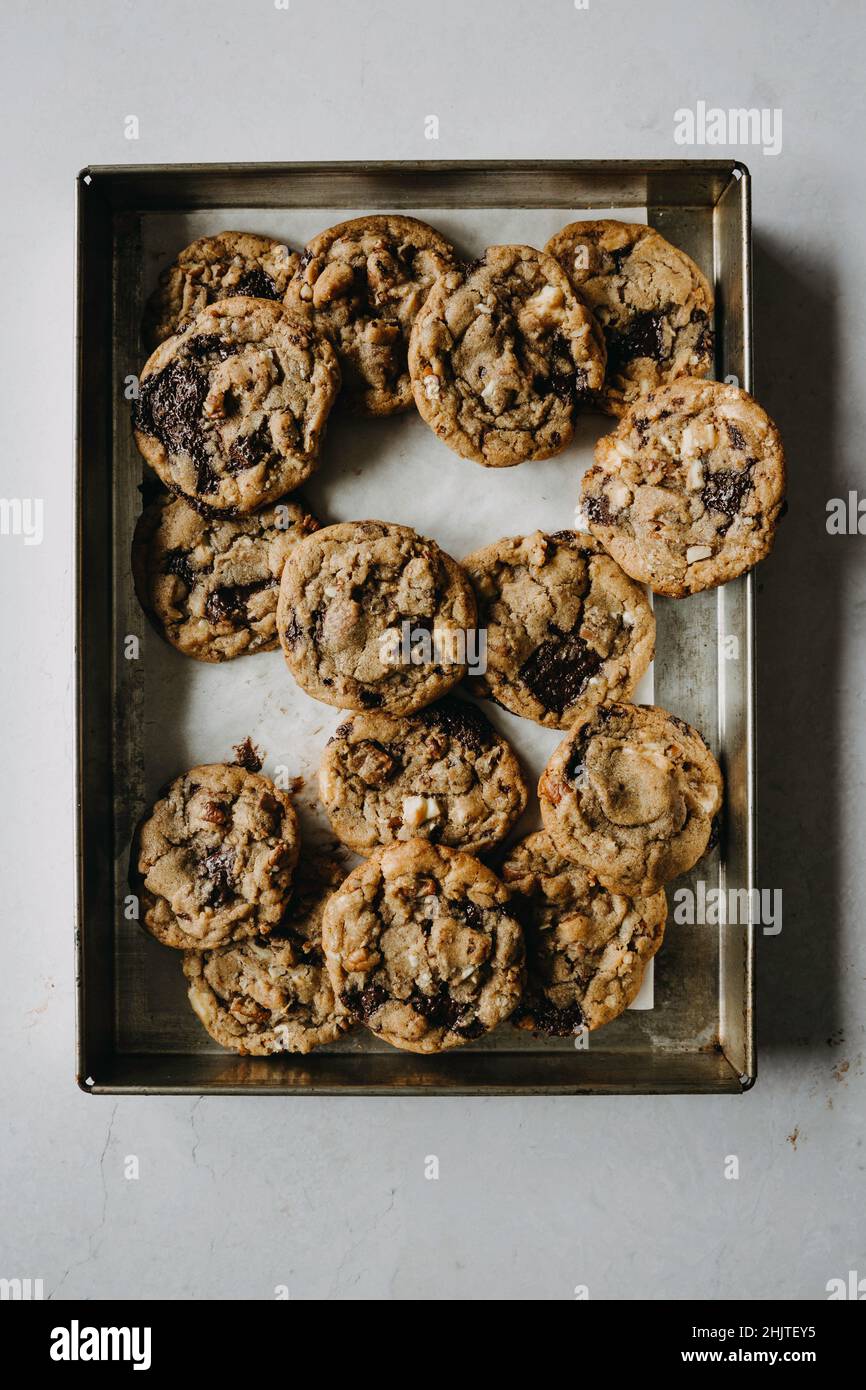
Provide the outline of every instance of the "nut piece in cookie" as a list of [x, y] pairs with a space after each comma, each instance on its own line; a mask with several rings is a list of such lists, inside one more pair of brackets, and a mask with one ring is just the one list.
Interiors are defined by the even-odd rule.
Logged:
[[524, 978], [524, 948], [521, 927], [509, 908], [509, 892], [492, 871], [471, 855], [417, 839], [380, 848], [346, 878], [327, 903], [322, 926], [327, 966], [335, 994], [347, 1012], [393, 1046], [417, 1053], [437, 1052], [475, 1040], [494, 1028], [513, 1011], [522, 993]]
[[618, 416], [642, 394], [682, 376], [702, 377], [713, 368], [713, 296], [710, 284], [694, 262], [651, 227], [609, 220], [570, 223], [549, 241], [545, 250], [555, 257], [604, 330], [607, 351], [607, 374], [596, 401], [604, 411]]
[[343, 396], [350, 406], [368, 415], [381, 416], [408, 409], [413, 403], [407, 361], [409, 336], [416, 316], [435, 280], [453, 264], [453, 248], [438, 232], [417, 219], [395, 215], [370, 215], [345, 222], [322, 232], [307, 244], [286, 296], [287, 306], [312, 312], [317, 330], [329, 338], [340, 357], [344, 385]]
[[414, 324], [408, 360], [418, 412], [446, 444], [460, 455], [490, 467], [510, 467], [526, 460], [547, 458], [560, 452], [573, 436], [575, 410], [603, 386], [605, 351], [600, 329], [555, 259], [528, 246], [492, 246], [474, 264], [447, 272], [433, 288]]
[[526, 943], [528, 980], [526, 993], [514, 1020], [518, 1027], [555, 1036], [566, 1036], [605, 1025], [627, 1009], [638, 995], [647, 964], [662, 943], [667, 911], [665, 892], [634, 898], [608, 891], [592, 875], [560, 855], [546, 832], [537, 832], [516, 843], [501, 866], [501, 876], [511, 892], [513, 905], [523, 924]]
[[184, 328], [210, 303], [227, 297], [244, 296], [282, 301], [300, 258], [283, 243], [255, 234], [229, 231], [198, 239], [179, 253], [175, 261], [162, 272], [158, 285], [147, 304], [141, 331], [149, 350]]
[[216, 301], [201, 312], [185, 331], [166, 340], [150, 357], [142, 370], [133, 421], [137, 447], [165, 484], [208, 515], [248, 513], [280, 499], [307, 479], [316, 465], [328, 415], [339, 388], [339, 365], [330, 344], [317, 338], [309, 322], [288, 312], [281, 304], [264, 299], [237, 297]]
[[391, 841], [418, 838], [477, 853], [504, 839], [526, 806], [527, 790], [513, 750], [474, 704], [448, 696], [415, 714], [401, 718], [381, 713], [355, 714], [343, 719], [325, 748], [319, 770], [319, 795], [337, 838], [363, 856]]
[[299, 847], [297, 818], [289, 796], [265, 777], [236, 765], [215, 764], [196, 767], [172, 782], [136, 831], [130, 867], [130, 883], [141, 899], [143, 926], [163, 944], [180, 949], [208, 949], [271, 932], [283, 918], [288, 903]]
[[141, 513], [133, 539], [132, 568], [138, 600], [160, 634], [182, 653], [207, 662], [225, 661], [247, 653], [272, 650], [279, 645], [276, 627], [276, 611], [280, 579], [287, 555], [300, 538], [318, 529], [318, 523], [298, 500], [288, 500], [241, 517], [205, 518], [182, 498], [167, 494], [157, 499]]
[[632, 896], [650, 896], [668, 881], [687, 871], [701, 858], [709, 843], [713, 819], [721, 806], [723, 782], [717, 762], [699, 733], [681, 720], [657, 707], [605, 702], [580, 718], [552, 755], [539, 782], [538, 792], [544, 826], [560, 855], [588, 871], [610, 890]]
[[684, 378], [643, 398], [626, 412], [615, 431], [597, 441], [594, 464], [583, 477], [581, 503], [591, 531], [629, 576], [649, 585], [654, 592], [677, 598], [720, 585], [748, 571], [770, 552], [785, 493], [785, 457], [779, 431], [760, 406], [746, 392], [728, 384]]
[[325, 966], [321, 942], [321, 919], [329, 894], [342, 881], [343, 871], [334, 861], [305, 854], [299, 863], [290, 904], [277, 928], [266, 938], [259, 937], [202, 952], [189, 950], [183, 960], [190, 1004], [209, 1034], [217, 1043], [242, 1055], [268, 1055], [287, 1052], [306, 1053], [319, 1046], [333, 1042], [351, 1025], [351, 1019], [337, 1007]]
[[278, 631], [289, 670], [304, 690], [315, 698], [344, 709], [407, 714], [426, 705], [456, 684], [466, 672], [467, 632], [475, 627], [476, 611], [471, 585], [459, 565], [433, 542], [408, 527], [377, 521], [339, 523], [304, 538], [293, 549], [283, 570], [277, 614]]
[[510, 711], [552, 728], [568, 728], [585, 709], [606, 699], [628, 699], [652, 659], [655, 639], [655, 619], [644, 589], [627, 576], [592, 536], [569, 530], [548, 535], [539, 531], [524, 537], [505, 538], [466, 557], [463, 563], [475, 590], [479, 613], [479, 627], [487, 632], [485, 675], [469, 679], [473, 694], [492, 697]]

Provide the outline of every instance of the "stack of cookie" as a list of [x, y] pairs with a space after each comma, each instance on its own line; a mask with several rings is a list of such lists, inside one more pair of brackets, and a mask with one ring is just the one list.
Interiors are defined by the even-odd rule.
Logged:
[[[309, 1051], [360, 1021], [398, 1048], [432, 1053], [477, 1039], [508, 1017], [540, 1033], [564, 1035], [608, 1023], [632, 1002], [665, 929], [665, 883], [692, 867], [706, 850], [723, 795], [720, 770], [699, 733], [662, 709], [628, 704], [654, 653], [655, 619], [644, 587], [679, 598], [739, 576], [769, 552], [784, 496], [784, 456], [776, 427], [744, 391], [704, 379], [713, 362], [712, 289], [694, 263], [651, 228], [610, 221], [570, 223], [541, 250], [497, 245], [466, 265], [438, 232], [413, 218], [376, 214], [324, 230], [299, 254], [271, 239], [232, 232], [194, 242], [164, 274], [144, 319], [152, 354], [141, 374], [134, 438], [166, 490], [143, 512], [134, 539], [133, 570], [139, 601], [161, 634], [185, 655], [216, 662], [281, 646], [291, 675], [308, 695], [345, 712], [320, 762], [319, 795], [337, 840], [363, 860], [346, 877], [333, 858], [300, 853], [291, 802], [253, 767], [198, 767], [171, 785], [140, 829], [132, 861], [146, 927], [165, 944], [183, 949], [192, 1005], [215, 1040], [241, 1052]], [[486, 467], [508, 467], [562, 452], [584, 407], [621, 417], [583, 479], [579, 529], [508, 537], [479, 547], [460, 564], [410, 527], [372, 519], [321, 526], [295, 492], [317, 465], [329, 413], [336, 401], [378, 417], [413, 408], [453, 451]], [[545, 727], [567, 731], [538, 784], [544, 829], [502, 849], [529, 801], [516, 753], [472, 701], [485, 699]]]

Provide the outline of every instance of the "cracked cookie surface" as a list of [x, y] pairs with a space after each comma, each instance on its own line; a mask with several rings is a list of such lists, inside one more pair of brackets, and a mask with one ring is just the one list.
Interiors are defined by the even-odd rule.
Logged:
[[471, 852], [482, 852], [505, 837], [526, 806], [527, 790], [513, 749], [473, 704], [447, 696], [416, 714], [401, 718], [383, 714], [357, 714], [342, 722], [325, 748], [319, 770], [319, 794], [335, 834], [342, 842], [363, 856], [391, 841], [421, 838]]
[[581, 507], [592, 532], [627, 573], [665, 596], [680, 597], [722, 584], [748, 571], [769, 553], [785, 498], [785, 464], [783, 446], [777, 427], [752, 397], [733, 385], [685, 378], [644, 397], [626, 412], [615, 431], [596, 442], [595, 462], [582, 478]]
[[[426, 705], [453, 686], [465, 673], [466, 630], [475, 628], [476, 608], [471, 586], [459, 565], [433, 542], [404, 526], [378, 521], [345, 522], [321, 530], [297, 543], [287, 561], [282, 576], [277, 617], [280, 639], [289, 669], [302, 688], [317, 699], [344, 709], [409, 713]], [[411, 661], [403, 639], [406, 632], [412, 635]]]
[[524, 978], [524, 949], [521, 927], [509, 908], [509, 893], [494, 873], [473, 856], [417, 839], [381, 848], [349, 875], [327, 904], [322, 928], [326, 959], [335, 994], [352, 1017], [361, 1019], [377, 1035], [398, 1048], [421, 1053], [439, 1052], [483, 1036], [510, 1015], [521, 995]]
[[569, 530], [550, 534], [539, 532], [523, 537], [506, 538], [471, 554], [462, 561], [475, 590], [481, 630], [487, 630], [486, 674], [468, 680], [474, 694], [491, 696], [507, 709], [549, 727], [568, 728], [582, 710], [605, 699], [627, 699], [652, 659], [655, 637], [655, 618], [643, 588], [630, 579], [592, 536]]
[[211, 1037], [222, 1046], [244, 1055], [268, 1055], [287, 1052], [305, 1053], [336, 1040], [352, 1021], [337, 1005], [325, 966], [321, 940], [321, 921], [326, 901], [345, 873], [336, 862], [304, 853], [298, 865], [290, 905], [276, 930], [266, 938], [259, 937], [204, 952], [187, 951], [183, 963], [190, 1005]]
[[320, 233], [307, 244], [286, 296], [287, 305], [311, 309], [318, 330], [331, 340], [339, 356], [343, 374], [344, 397], [349, 405], [369, 415], [386, 415], [409, 408], [413, 400], [407, 362], [408, 343], [413, 322], [436, 278], [453, 263], [453, 248], [437, 231], [417, 219], [395, 215], [371, 215], [345, 222]]
[[297, 818], [289, 796], [265, 777], [236, 765], [216, 764], [196, 767], [172, 782], [138, 829], [133, 849], [131, 880], [142, 901], [142, 924], [163, 944], [181, 949], [206, 949], [271, 931], [281, 919], [288, 903], [299, 847]]
[[133, 576], [138, 600], [159, 632], [182, 653], [202, 661], [216, 662], [278, 647], [276, 612], [280, 580], [286, 558], [297, 540], [319, 528], [318, 523], [300, 502], [291, 499], [238, 518], [209, 518], [201, 515], [183, 499], [169, 494], [158, 499], [144, 510], [135, 529], [132, 557]]
[[635, 898], [606, 890], [590, 873], [561, 857], [547, 833], [538, 831], [517, 843], [509, 852], [500, 871], [524, 927], [528, 976], [526, 993], [514, 1020], [519, 1027], [553, 1036], [569, 1036], [584, 1027], [591, 1031], [613, 1020], [631, 1005], [640, 989], [647, 964], [662, 943], [668, 905], [663, 891]]
[[505, 467], [557, 454], [572, 438], [575, 410], [601, 388], [604, 375], [605, 351], [601, 333], [591, 313], [578, 298], [555, 259], [525, 245], [489, 247], [478, 262], [446, 273], [433, 288], [415, 322], [410, 343], [409, 363], [416, 403], [421, 415], [442, 440], [460, 455], [490, 467]]
[[608, 413], [619, 415], [641, 395], [680, 376], [702, 377], [713, 368], [713, 294], [708, 281], [690, 257], [672, 245], [652, 227], [609, 220], [570, 223], [547, 242], [546, 251], [555, 257], [578, 292], [591, 308], [604, 333], [607, 350], [607, 371], [604, 385], [597, 397], [597, 404]]
[[165, 484], [208, 515], [247, 513], [281, 498], [303, 483], [316, 465], [328, 415], [339, 386], [339, 366], [331, 345], [317, 338], [310, 323], [290, 313], [279, 303], [247, 297], [218, 300], [200, 313], [184, 332], [168, 339], [150, 356], [142, 371], [132, 419], [137, 447]]
[[254, 234], [227, 231], [198, 239], [179, 253], [175, 261], [161, 273], [158, 285], [148, 301], [142, 326], [143, 338], [151, 351], [167, 338], [184, 329], [209, 303], [229, 297], [246, 296], [282, 301], [301, 257], [280, 241]]
[[538, 790], [544, 826], [561, 855], [591, 872], [604, 886], [616, 892], [646, 897], [693, 866], [708, 847], [713, 819], [722, 804], [722, 775], [712, 754], [697, 730], [659, 707], [612, 703], [605, 703], [579, 719], [551, 757], [540, 780]]

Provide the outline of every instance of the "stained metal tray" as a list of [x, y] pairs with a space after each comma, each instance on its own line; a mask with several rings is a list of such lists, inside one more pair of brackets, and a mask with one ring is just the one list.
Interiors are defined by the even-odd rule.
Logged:
[[[446, 162], [87, 168], [78, 175], [77, 351], [77, 884], [78, 1080], [89, 1093], [432, 1094], [523, 1094], [741, 1092], [754, 1082], [753, 969], [754, 923], [713, 927], [669, 923], [655, 978], [655, 1007], [645, 1012], [631, 1011], [592, 1036], [588, 1050], [576, 1050], [569, 1040], [539, 1041], [506, 1026], [488, 1039], [437, 1057], [419, 1057], [361, 1039], [303, 1057], [243, 1058], [214, 1049], [186, 1008], [177, 962], [169, 978], [165, 953], [122, 915], [131, 823], [151, 796], [139, 750], [149, 712], [144, 688], [124, 658], [124, 639], [142, 626], [132, 595], [128, 556], [128, 530], [139, 504], [123, 381], [144, 361], [135, 329], [141, 310], [143, 229], [152, 217], [223, 209], [231, 226], [231, 210], [320, 210], [323, 227], [337, 208], [477, 211], [481, 209], [646, 209], [647, 220], [695, 259], [716, 286], [717, 376], [751, 385], [749, 171], [734, 161], [701, 162]], [[718, 845], [678, 885], [752, 890], [754, 882], [754, 593], [751, 575], [681, 602], [656, 599], [655, 701], [700, 727], [717, 753], [726, 778], [726, 802]], [[183, 719], [184, 684], [177, 685], [178, 718]]]

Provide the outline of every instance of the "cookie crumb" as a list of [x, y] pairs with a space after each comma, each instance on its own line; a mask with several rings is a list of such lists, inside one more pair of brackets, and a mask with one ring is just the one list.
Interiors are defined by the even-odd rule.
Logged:
[[261, 770], [265, 755], [253, 742], [249, 735], [242, 742], [234, 746], [235, 764], [250, 772], [256, 773]]

